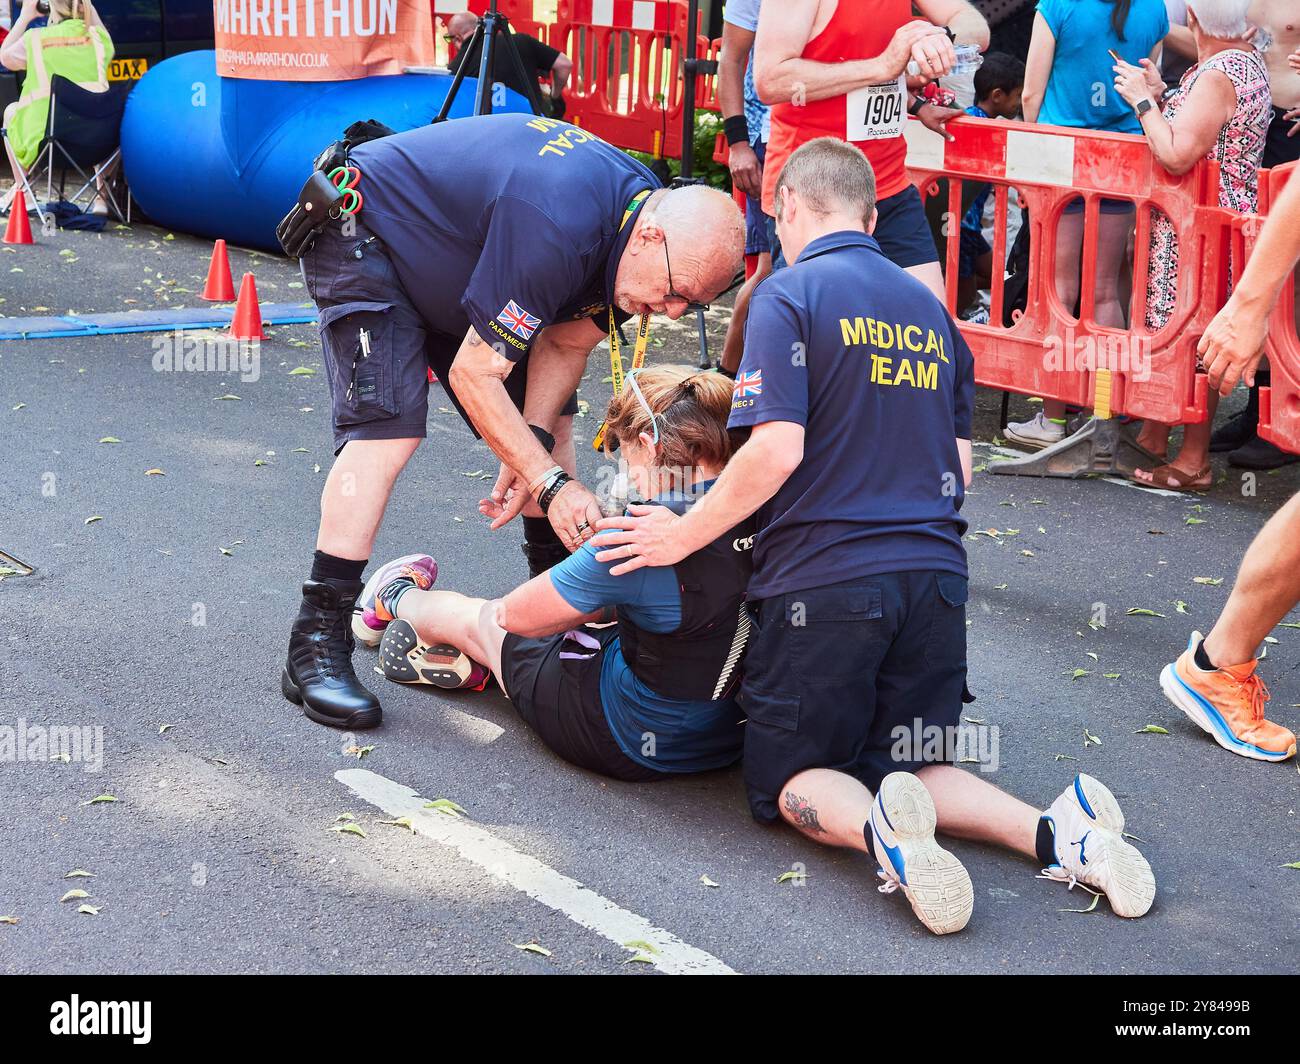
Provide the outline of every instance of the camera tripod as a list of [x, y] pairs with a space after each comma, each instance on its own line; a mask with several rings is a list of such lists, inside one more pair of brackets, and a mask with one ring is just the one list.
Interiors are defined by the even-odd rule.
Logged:
[[[490, 0], [487, 12], [479, 18], [473, 35], [462, 51], [467, 59], [477, 43], [480, 47], [477, 91], [473, 112], [475, 116], [492, 113], [492, 85], [491, 74], [498, 44], [503, 48], [520, 82], [524, 85], [532, 112], [540, 116], [544, 114], [538, 92], [536, 75], [526, 71], [512, 37], [507, 17], [499, 13], [496, 0]], [[467, 63], [462, 60], [434, 123], [446, 121], [466, 75]]]

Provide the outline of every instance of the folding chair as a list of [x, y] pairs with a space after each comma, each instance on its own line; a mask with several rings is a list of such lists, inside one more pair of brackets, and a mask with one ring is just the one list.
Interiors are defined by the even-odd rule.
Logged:
[[[25, 198], [25, 204], [28, 210], [35, 209], [39, 217], [42, 228], [47, 228], [54, 223], [52, 216], [47, 216], [40, 206], [40, 202], [33, 189], [27, 172], [23, 170], [19, 164], [14, 163], [14, 177], [15, 187], [23, 190]], [[8, 140], [8, 130], [0, 125], [0, 140]], [[12, 154], [7, 151], [6, 145], [6, 162], [12, 161]]]
[[[32, 203], [37, 203], [30, 178], [45, 169], [47, 202], [52, 199], [55, 171], [59, 174], [59, 198], [81, 206], [88, 211], [99, 191], [99, 181], [103, 182], [102, 194], [119, 221], [130, 222], [130, 189], [125, 190], [126, 212], [122, 210], [114, 187], [113, 172], [120, 160], [120, 126], [131, 84], [127, 82], [113, 85], [106, 91], [89, 91], [59, 75], [52, 76], [46, 132], [33, 165], [18, 177]], [[74, 170], [83, 184], [70, 196], [66, 195], [67, 175]], [[37, 206], [43, 225], [47, 224], [44, 212]]]

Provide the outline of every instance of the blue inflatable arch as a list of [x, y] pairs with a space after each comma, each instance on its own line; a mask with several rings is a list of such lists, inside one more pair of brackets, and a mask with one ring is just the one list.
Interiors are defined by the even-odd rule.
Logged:
[[[121, 132], [123, 164], [134, 198], [147, 215], [161, 226], [241, 245], [279, 251], [274, 228], [294, 202], [316, 155], [355, 120], [374, 118], [399, 131], [427, 124], [438, 113], [453, 79], [447, 74], [409, 74], [333, 82], [293, 82], [220, 78], [215, 71], [215, 52], [208, 50], [175, 55], [150, 70], [129, 95]], [[471, 115], [477, 82], [467, 76], [454, 101], [452, 118]], [[505, 104], [497, 111], [527, 112], [527, 100], [504, 89]]]

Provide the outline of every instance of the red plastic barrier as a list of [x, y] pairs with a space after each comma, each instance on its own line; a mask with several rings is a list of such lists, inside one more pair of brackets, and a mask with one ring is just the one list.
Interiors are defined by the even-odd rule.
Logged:
[[[1204, 375], [1195, 373], [1195, 344], [1220, 303], [1225, 271], [1224, 211], [1216, 207], [1217, 167], [1207, 162], [1178, 178], [1156, 163], [1144, 140], [1130, 136], [962, 117], [948, 124], [956, 139], [948, 143], [913, 119], [907, 126], [909, 172], [924, 196], [936, 194], [938, 178], [950, 180], [945, 235], [948, 309], [955, 307], [963, 181], [995, 186], [994, 263], [1006, 263], [1007, 190], [1015, 186], [1029, 213], [1032, 237], [1027, 307], [1011, 327], [1003, 329], [1004, 271], [994, 268], [989, 326], [962, 322], [962, 330], [975, 355], [977, 384], [1096, 409], [1100, 415], [1125, 414], [1174, 424], [1204, 421], [1208, 388]], [[1099, 208], [1102, 197], [1130, 200], [1137, 208], [1130, 330], [1099, 326], [1093, 318]], [[1167, 323], [1153, 334], [1145, 325], [1152, 207], [1173, 219], [1179, 239], [1180, 263], [1176, 305]], [[1060, 302], [1054, 280], [1058, 226], [1066, 204], [1081, 196], [1085, 203], [1079, 318]]]
[[568, 55], [575, 65], [566, 95], [568, 120], [620, 147], [649, 152], [657, 156], [680, 156], [683, 95], [682, 64], [689, 12], [685, 0], [560, 0], [555, 23], [551, 26], [548, 43]]
[[[1300, 453], [1300, 341], [1298, 337], [1295, 307], [1297, 275], [1294, 270], [1283, 286], [1281, 295], [1271, 317], [1267, 346], [1271, 382], [1269, 387], [1260, 389], [1259, 436], [1290, 452]], [[1261, 172], [1261, 212], [1269, 211], [1288, 179], [1300, 181], [1300, 164], [1292, 164]], [[1246, 226], [1249, 246], [1257, 234], [1259, 225]]]
[[[549, 26], [536, 17], [534, 0], [498, 0], [498, 12], [507, 17], [513, 30], [527, 34], [545, 42]], [[488, 0], [469, 0], [460, 6], [461, 11], [467, 9], [478, 15], [483, 15], [488, 9]]]

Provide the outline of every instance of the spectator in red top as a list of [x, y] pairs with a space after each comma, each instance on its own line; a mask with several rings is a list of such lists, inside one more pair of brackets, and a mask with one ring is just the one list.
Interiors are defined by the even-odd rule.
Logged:
[[[772, 105], [770, 138], [764, 172], [763, 209], [774, 217], [773, 191], [784, 162], [799, 146], [819, 136], [834, 136], [856, 145], [871, 163], [877, 184], [879, 215], [874, 235], [886, 256], [927, 285], [942, 300], [944, 296], [943, 277], [934, 240], [917, 190], [909, 183], [905, 168], [906, 146], [902, 131], [911, 108], [929, 128], [937, 128], [962, 111], [937, 107], [919, 100], [908, 108], [907, 74], [916, 73], [929, 80], [949, 73], [955, 62], [953, 43], [944, 29], [952, 30], [957, 43], [988, 47], [989, 31], [983, 17], [965, 0], [879, 0], [868, 4], [831, 0], [786, 0], [762, 7], [755, 47], [755, 80], [760, 98]], [[913, 5], [925, 17], [913, 20]]]

